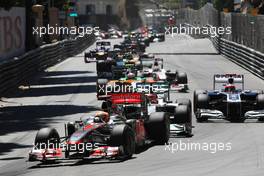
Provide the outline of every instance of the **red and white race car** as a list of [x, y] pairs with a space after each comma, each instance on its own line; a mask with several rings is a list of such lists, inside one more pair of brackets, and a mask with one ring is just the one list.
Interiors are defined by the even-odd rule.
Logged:
[[72, 122], [65, 125], [65, 137], [60, 137], [56, 129], [52, 128], [44, 128], [39, 130], [35, 139], [35, 144], [29, 155], [29, 161], [38, 161], [52, 163], [61, 159], [97, 159], [101, 158], [112, 159], [126, 159], [131, 158], [137, 148], [149, 142], [147, 141], [153, 141], [159, 144], [164, 144], [169, 141], [170, 127], [169, 115], [164, 112], [154, 112], [149, 115], [147, 112], [147, 98], [144, 94], [136, 93], [125, 93], [121, 94], [112, 94], [108, 102], [112, 106], [107, 108], [115, 111], [110, 113], [103, 111], [99, 112], [94, 116], [88, 117], [79, 121]]
[[172, 90], [183, 91], [187, 91], [188, 89], [188, 80], [187, 75], [186, 73], [177, 71], [173, 72], [169, 70], [165, 70], [163, 67], [163, 59], [159, 58], [149, 57], [143, 57], [145, 58], [141, 58], [141, 63], [143, 67], [143, 71], [142, 72], [143, 76], [148, 77], [152, 77], [157, 81], [166, 81], [170, 83], [171, 89]]

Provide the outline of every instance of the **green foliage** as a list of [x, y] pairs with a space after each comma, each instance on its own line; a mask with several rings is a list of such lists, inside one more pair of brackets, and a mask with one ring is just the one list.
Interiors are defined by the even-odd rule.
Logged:
[[196, 0], [195, 3], [195, 9], [199, 9], [203, 7], [207, 2], [212, 2], [214, 6], [217, 10], [221, 11], [225, 8], [227, 8], [230, 12], [234, 10], [233, 9], [234, 0]]
[[209, 0], [196, 0], [195, 3], [195, 9], [199, 9], [203, 7], [208, 1]]
[[218, 10], [221, 11], [225, 8], [227, 8], [229, 12], [232, 12], [234, 8], [234, 0], [213, 0], [214, 7]]
[[179, 7], [181, 3], [181, 0], [163, 0], [159, 3], [166, 7], [172, 9], [180, 8]]

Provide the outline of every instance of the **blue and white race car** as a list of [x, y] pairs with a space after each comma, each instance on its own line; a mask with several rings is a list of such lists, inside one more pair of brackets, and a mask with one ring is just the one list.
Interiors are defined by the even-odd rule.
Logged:
[[195, 114], [198, 122], [206, 121], [209, 119], [225, 119], [234, 122], [242, 122], [246, 119], [257, 119], [260, 121], [264, 121], [264, 92], [259, 90], [244, 90], [244, 75], [236, 74], [215, 74], [214, 77], [214, 86], [213, 90], [198, 90], [194, 91], [193, 104]]

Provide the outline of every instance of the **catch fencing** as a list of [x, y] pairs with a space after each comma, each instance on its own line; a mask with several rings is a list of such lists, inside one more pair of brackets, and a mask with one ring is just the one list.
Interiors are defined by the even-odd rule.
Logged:
[[227, 13], [219, 12], [214, 8], [212, 4], [208, 3], [205, 6], [198, 10], [194, 10], [189, 8], [185, 9], [180, 9], [176, 14], [176, 19], [177, 25], [182, 24], [189, 25], [197, 27], [205, 27], [203, 26], [212, 27], [225, 27], [223, 28], [231, 27], [233, 33], [229, 34], [225, 34], [214, 37], [211, 35], [208, 36], [219, 53], [225, 56], [232, 61], [236, 63], [260, 77], [264, 78], [264, 24], [264, 16], [262, 15], [257, 16], [247, 15], [239, 13]]

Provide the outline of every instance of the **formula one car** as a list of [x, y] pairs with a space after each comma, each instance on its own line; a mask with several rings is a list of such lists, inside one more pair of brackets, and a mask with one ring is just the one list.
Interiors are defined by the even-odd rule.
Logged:
[[170, 128], [171, 135], [178, 135], [182, 136], [191, 137], [192, 135], [192, 108], [191, 101], [188, 99], [178, 99], [174, 102], [173, 103], [170, 99], [170, 86], [168, 82], [161, 81], [149, 83], [145, 82], [141, 83], [136, 83], [136, 90], [137, 92], [146, 93], [144, 94], [148, 97], [150, 104], [148, 105], [149, 111], [150, 112], [167, 112], [170, 116], [171, 123]]
[[97, 60], [106, 60], [108, 58], [108, 54], [111, 50], [111, 42], [105, 41], [98, 41], [100, 42], [96, 42], [96, 47], [95, 49], [90, 51], [90, 52], [85, 53], [84, 59], [85, 63], [89, 63]]
[[264, 120], [264, 91], [244, 90], [244, 75], [236, 74], [215, 74], [214, 77], [214, 86], [213, 90], [209, 91], [203, 90], [196, 90], [194, 93], [194, 97], [193, 101], [194, 105], [194, 112], [196, 116], [198, 122], [206, 121], [209, 119], [226, 119], [233, 122], [241, 121], [242, 122], [246, 119], [257, 119], [260, 121]]
[[135, 151], [135, 146], [140, 144], [145, 136], [145, 132], [139, 128], [135, 123], [130, 120], [128, 120], [123, 116], [116, 114], [109, 116], [109, 114], [105, 112], [97, 112], [95, 115], [81, 120], [65, 124], [65, 137], [60, 137], [56, 129], [52, 128], [43, 128], [38, 131], [35, 140], [35, 145], [29, 154], [29, 161], [38, 161], [50, 163], [60, 159], [98, 159], [102, 158], [111, 159], [126, 159], [131, 158]]
[[169, 70], [165, 70], [163, 67], [163, 59], [159, 58], [149, 57], [143, 57], [145, 58], [141, 58], [141, 63], [143, 67], [143, 75], [147, 76], [151, 76], [153, 77], [157, 80], [165, 81], [169, 82], [172, 89], [173, 90], [182, 91], [184, 92], [188, 90], [188, 81], [187, 74], [183, 72], [177, 72], [179, 71], [172, 72]]
[[[121, 93], [124, 91], [128, 91], [123, 89], [130, 88], [130, 92], [131, 92], [136, 88], [135, 86], [137, 82], [154, 82], [156, 81], [152, 78], [154, 77], [145, 77], [139, 72], [135, 68], [134, 70], [130, 69], [128, 70], [124, 69], [122, 73], [119, 73], [120, 75], [124, 76], [119, 79], [115, 80], [110, 80], [105, 78], [101, 79], [101, 78], [97, 80], [97, 85], [96, 83], [97, 91], [97, 99], [100, 100], [104, 100], [107, 96], [108, 93], [114, 93], [111, 91], [114, 91], [116, 93]], [[117, 74], [117, 73], [113, 73], [113, 75]], [[116, 76], [113, 77], [116, 78]]]
[[148, 107], [149, 103], [148, 97], [142, 93], [112, 93], [107, 100], [102, 103], [102, 108], [110, 113], [120, 114], [126, 117], [130, 122], [132, 128], [136, 131], [140, 131], [141, 136], [138, 136], [135, 141], [136, 141], [136, 148], [137, 148], [149, 142], [154, 142], [158, 144], [162, 145], [168, 142], [170, 133], [170, 125], [169, 114], [166, 112], [159, 112], [149, 111]]
[[145, 52], [146, 47], [147, 47], [144, 42], [140, 41], [135, 37], [136, 38], [132, 37], [127, 37], [129, 38], [125, 38], [123, 42], [121, 42], [122, 49], [123, 48], [125, 48], [129, 50], [127, 51], [131, 51], [133, 50], [137, 52]]
[[113, 72], [112, 68], [116, 66], [117, 62], [114, 60], [109, 58], [109, 59], [102, 61], [104, 60], [97, 61], [96, 64], [97, 77], [100, 79], [104, 78], [105, 79], [111, 79], [113, 76]]

